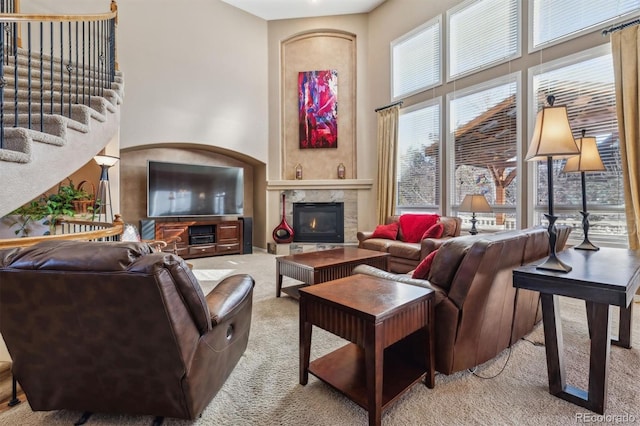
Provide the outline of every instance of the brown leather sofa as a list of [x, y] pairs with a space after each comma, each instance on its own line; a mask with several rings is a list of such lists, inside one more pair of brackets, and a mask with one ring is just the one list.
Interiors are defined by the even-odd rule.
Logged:
[[236, 275], [225, 278], [206, 296], [184, 260], [172, 254], [156, 253], [144, 242], [43, 242], [29, 248], [0, 251], [0, 330], [12, 359], [12, 372], [24, 391], [33, 411], [68, 409], [82, 411], [195, 419], [200, 415], [230, 375], [246, 348], [250, 329], [254, 280], [249, 275]]
[[[400, 273], [405, 273], [415, 269], [418, 264], [431, 252], [439, 247], [450, 238], [460, 236], [461, 228], [461, 219], [457, 217], [450, 217], [442, 216], [439, 220], [444, 226], [444, 232], [441, 238], [425, 238], [419, 243], [410, 243], [403, 240], [402, 229], [398, 230], [398, 238], [394, 240], [379, 238], [372, 238], [373, 231], [361, 231], [356, 234], [359, 242], [358, 248], [360, 248], [385, 252], [389, 252], [389, 268], [391, 272]], [[390, 224], [394, 222], [399, 222], [399, 215], [388, 216], [384, 224]]]
[[[477, 366], [493, 358], [516, 341], [530, 332], [541, 319], [539, 293], [513, 288], [512, 269], [548, 255], [549, 240], [546, 228], [537, 227], [524, 230], [467, 236], [451, 239], [443, 244], [437, 251], [426, 280], [413, 279], [410, 274], [394, 274], [366, 265], [357, 266], [353, 272], [367, 274], [434, 289], [436, 293], [435, 306], [435, 349], [436, 369], [442, 373], [449, 374]], [[557, 251], [563, 250], [571, 230], [569, 226], [558, 226]]]

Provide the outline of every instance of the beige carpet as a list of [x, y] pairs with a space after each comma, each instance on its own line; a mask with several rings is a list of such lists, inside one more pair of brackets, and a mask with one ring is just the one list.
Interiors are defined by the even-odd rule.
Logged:
[[[215, 275], [211, 270], [222, 270], [229, 274], [244, 272], [252, 274], [256, 280], [252, 328], [247, 350], [229, 379], [200, 418], [194, 422], [165, 419], [166, 425], [367, 425], [366, 412], [311, 375], [307, 387], [298, 384], [298, 303], [287, 297], [275, 298], [275, 256], [259, 252], [252, 255], [219, 257], [193, 260], [195, 270], [210, 271], [202, 275]], [[416, 385], [383, 414], [383, 425], [497, 425], [501, 424], [562, 425], [591, 422], [601, 419], [587, 410], [552, 396], [548, 392], [542, 325], [526, 338], [513, 346], [510, 356], [506, 350], [500, 357], [478, 368], [475, 375], [466, 371], [449, 376], [436, 375], [436, 388], [431, 390], [422, 385]], [[611, 423], [640, 423], [640, 349], [627, 350], [612, 346], [610, 357], [607, 420]], [[588, 364], [588, 340], [583, 303], [564, 298], [561, 309], [564, 330], [567, 376], [567, 382], [586, 388], [586, 371]], [[24, 403], [0, 416], [0, 425], [71, 425], [82, 413], [65, 411], [35, 413]], [[149, 425], [153, 417], [135, 417], [94, 414], [86, 425]], [[344, 343], [340, 339], [313, 328], [312, 359]], [[640, 306], [636, 303], [633, 339], [640, 348], [638, 314]], [[205, 293], [216, 281], [204, 281]], [[476, 376], [491, 377], [500, 372], [506, 361], [503, 372], [490, 380]], [[285, 278], [285, 285], [292, 283]]]

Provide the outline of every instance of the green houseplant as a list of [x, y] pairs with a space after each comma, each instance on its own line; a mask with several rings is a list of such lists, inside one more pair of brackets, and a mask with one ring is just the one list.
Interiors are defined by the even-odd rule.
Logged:
[[14, 231], [16, 235], [23, 236], [28, 236], [27, 226], [30, 222], [34, 222], [46, 219], [43, 223], [49, 225], [49, 232], [44, 235], [55, 234], [56, 227], [62, 218], [67, 217], [73, 217], [76, 213], [74, 202], [75, 203], [80, 200], [89, 200], [93, 197], [83, 189], [74, 185], [71, 179], [67, 179], [67, 184], [60, 183], [56, 192], [42, 195], [41, 197], [26, 204], [13, 211], [11, 214], [21, 216], [22, 222], [15, 221], [20, 227]]

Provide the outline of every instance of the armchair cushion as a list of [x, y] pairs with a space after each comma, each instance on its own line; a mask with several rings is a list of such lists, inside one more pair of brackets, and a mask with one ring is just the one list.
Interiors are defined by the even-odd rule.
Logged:
[[400, 229], [401, 229], [404, 241], [412, 243], [420, 242], [421, 238], [425, 231], [435, 224], [441, 216], [434, 214], [402, 214], [399, 219]]
[[421, 239], [422, 240], [426, 238], [434, 238], [438, 239], [442, 237], [445, 229], [444, 224], [440, 222], [437, 222], [425, 231]]
[[383, 225], [378, 225], [373, 232], [371, 238], [380, 238], [385, 239], [396, 240], [397, 238], [399, 226], [397, 222], [394, 222], [389, 224]]

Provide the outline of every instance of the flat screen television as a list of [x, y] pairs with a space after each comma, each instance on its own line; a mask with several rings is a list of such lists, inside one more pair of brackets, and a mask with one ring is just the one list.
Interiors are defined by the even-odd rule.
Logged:
[[211, 216], [238, 215], [243, 215], [243, 205], [244, 189], [243, 168], [239, 167], [213, 166], [152, 161], [148, 161], [147, 174], [147, 217]]

